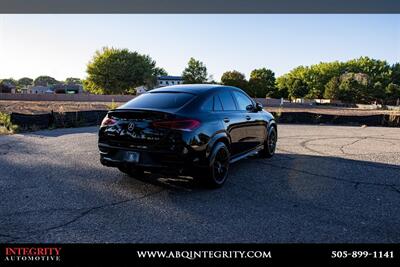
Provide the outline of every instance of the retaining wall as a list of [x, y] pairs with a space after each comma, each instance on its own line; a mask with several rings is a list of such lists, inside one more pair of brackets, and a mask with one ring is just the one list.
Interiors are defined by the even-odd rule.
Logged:
[[279, 123], [302, 124], [321, 124], [344, 125], [350, 125], [361, 126], [359, 125], [376, 126], [400, 127], [400, 115], [380, 114], [376, 115], [358, 116], [333, 115], [327, 114], [322, 114], [306, 112], [285, 112], [279, 113], [275, 112], [271, 112]]
[[107, 113], [107, 111], [103, 110], [97, 110], [93, 111], [82, 111], [74, 112], [56, 113], [56, 112], [45, 114], [28, 115], [28, 114], [11, 113], [11, 123], [18, 125], [20, 130], [23, 131], [37, 130], [41, 129], [56, 128], [75, 127], [100, 125], [101, 122]]

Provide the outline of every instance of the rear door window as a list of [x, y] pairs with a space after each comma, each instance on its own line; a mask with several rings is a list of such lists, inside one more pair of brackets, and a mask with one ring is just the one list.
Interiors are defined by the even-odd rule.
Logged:
[[236, 110], [236, 106], [233, 98], [231, 93], [227, 90], [223, 90], [223, 91], [219, 93], [219, 96], [221, 100], [222, 104], [224, 110], [228, 111], [232, 110]]
[[181, 107], [192, 99], [193, 99], [195, 95], [187, 93], [177, 92], [178, 93], [172, 92], [167, 92], [165, 93], [149, 93], [143, 94], [133, 99], [120, 107], [120, 109], [148, 108], [165, 109], [175, 109]]

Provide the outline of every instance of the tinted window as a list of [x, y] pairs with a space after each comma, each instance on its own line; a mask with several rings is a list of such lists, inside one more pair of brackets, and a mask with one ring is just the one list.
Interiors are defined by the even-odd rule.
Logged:
[[236, 108], [235, 103], [231, 94], [229, 91], [226, 90], [219, 93], [219, 96], [222, 102], [223, 109], [226, 110], [236, 110]]
[[213, 109], [213, 97], [211, 97], [207, 99], [203, 104], [201, 108], [202, 110], [207, 111], [212, 111]]
[[246, 110], [246, 107], [249, 105], [253, 105], [252, 101], [245, 95], [244, 94], [240, 92], [234, 91], [233, 93], [237, 101], [238, 105], [238, 109], [241, 110]]
[[186, 93], [146, 93], [148, 94], [143, 94], [133, 99], [119, 108], [123, 109], [126, 108], [128, 109], [131, 108], [150, 108], [165, 109], [169, 109], [178, 108], [182, 106], [194, 97], [194, 95]]
[[221, 111], [223, 110], [221, 102], [219, 97], [218, 96], [214, 96], [214, 111]]

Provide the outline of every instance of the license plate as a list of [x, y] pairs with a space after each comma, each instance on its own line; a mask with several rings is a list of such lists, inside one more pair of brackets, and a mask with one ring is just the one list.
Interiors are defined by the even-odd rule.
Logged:
[[130, 162], [136, 163], [139, 162], [139, 153], [137, 152], [125, 152], [125, 156], [124, 157], [125, 161]]

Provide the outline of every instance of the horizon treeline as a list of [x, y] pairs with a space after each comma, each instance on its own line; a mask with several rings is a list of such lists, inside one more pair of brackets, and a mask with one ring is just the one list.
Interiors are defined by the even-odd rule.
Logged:
[[[370, 58], [365, 56], [345, 61], [322, 62], [308, 66], [298, 66], [287, 73], [277, 78], [272, 70], [262, 67], [252, 71], [248, 80], [244, 74], [236, 70], [227, 71], [222, 74], [219, 84], [235, 86], [244, 90], [252, 97], [265, 97], [294, 99], [298, 98], [319, 99], [323, 98], [337, 100], [348, 103], [371, 103], [376, 102], [384, 104], [396, 103], [400, 97], [400, 62], [390, 65], [387, 61]], [[164, 69], [156, 66], [156, 62], [149, 56], [130, 51], [126, 49], [121, 49], [105, 47], [97, 51], [87, 66], [87, 77], [82, 80], [78, 78], [68, 78], [64, 81], [58, 81], [52, 77], [43, 75], [33, 79], [26, 77], [16, 80], [12, 78], [0, 80], [0, 86], [10, 84], [18, 88], [30, 85], [54, 85], [62, 83], [67, 84], [82, 84], [86, 91], [96, 94], [134, 94], [136, 87], [144, 85], [150, 89], [156, 86], [156, 76], [168, 74]], [[207, 72], [207, 66], [202, 62], [190, 57], [186, 68], [181, 73], [184, 83], [217, 83]]]

